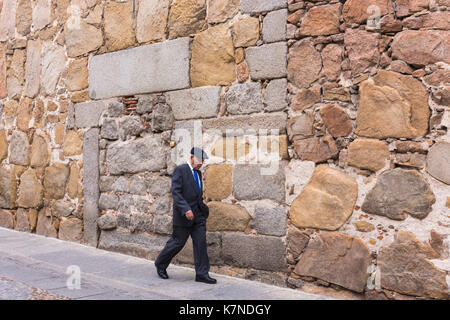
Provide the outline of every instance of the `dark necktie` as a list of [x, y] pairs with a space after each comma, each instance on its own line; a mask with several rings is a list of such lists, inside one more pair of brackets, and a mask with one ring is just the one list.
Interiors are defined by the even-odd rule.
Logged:
[[197, 170], [194, 169], [193, 171], [194, 173], [194, 177], [196, 184], [199, 195], [201, 191], [199, 179], [198, 175]]

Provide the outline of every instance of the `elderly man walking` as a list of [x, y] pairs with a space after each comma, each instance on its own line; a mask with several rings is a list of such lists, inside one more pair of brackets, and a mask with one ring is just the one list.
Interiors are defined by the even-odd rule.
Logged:
[[189, 162], [180, 165], [176, 167], [173, 173], [172, 178], [173, 212], [173, 232], [171, 237], [164, 248], [160, 253], [155, 262], [157, 273], [162, 279], [169, 279], [166, 270], [172, 260], [183, 248], [190, 235], [192, 239], [196, 275], [195, 281], [211, 284], [215, 284], [217, 281], [209, 276], [210, 263], [207, 253], [206, 232], [206, 221], [209, 215], [209, 207], [203, 202], [202, 195], [203, 191], [202, 180], [202, 175], [199, 170], [203, 164], [204, 159], [208, 159], [207, 154], [201, 149], [195, 147], [191, 149]]

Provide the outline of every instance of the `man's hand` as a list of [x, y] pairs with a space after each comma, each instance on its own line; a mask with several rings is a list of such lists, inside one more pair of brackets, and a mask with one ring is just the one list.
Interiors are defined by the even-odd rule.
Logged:
[[194, 215], [192, 211], [193, 210], [188, 210], [190, 211], [187, 211], [185, 215], [188, 220], [192, 220], [194, 219]]

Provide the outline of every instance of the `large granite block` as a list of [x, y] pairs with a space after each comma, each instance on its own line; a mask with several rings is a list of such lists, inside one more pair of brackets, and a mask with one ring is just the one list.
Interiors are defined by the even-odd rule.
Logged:
[[118, 96], [124, 96], [145, 93], [159, 92], [186, 88], [190, 86], [189, 71], [189, 38], [178, 39], [105, 54], [92, 57], [89, 62], [89, 96], [93, 99], [101, 99]]

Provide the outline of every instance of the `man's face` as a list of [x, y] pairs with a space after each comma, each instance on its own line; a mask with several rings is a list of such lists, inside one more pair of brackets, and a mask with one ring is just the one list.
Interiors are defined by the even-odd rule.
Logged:
[[198, 159], [198, 158], [193, 155], [192, 154], [190, 158], [191, 160], [191, 165], [194, 169], [199, 170], [203, 164], [203, 161]]

